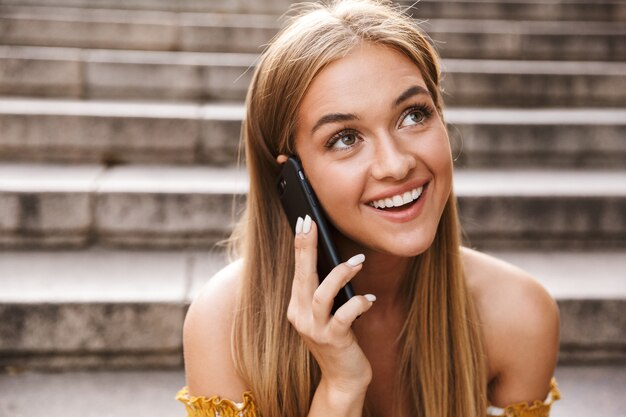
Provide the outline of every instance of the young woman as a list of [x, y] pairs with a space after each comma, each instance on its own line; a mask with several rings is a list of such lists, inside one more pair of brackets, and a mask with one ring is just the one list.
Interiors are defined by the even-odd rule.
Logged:
[[[558, 394], [552, 378], [557, 359], [559, 319], [556, 304], [541, 286], [520, 269], [461, 246], [455, 198], [452, 189], [452, 157], [442, 110], [438, 56], [412, 19], [385, 2], [350, 0], [328, 5], [307, 5], [274, 40], [261, 57], [249, 89], [243, 135], [250, 186], [246, 211], [233, 237], [239, 257], [210, 280], [190, 308], [183, 328], [187, 386], [177, 397], [186, 404], [189, 416], [392, 416], [403, 417], [546, 416]], [[336, 233], [334, 240], [345, 262], [337, 267], [319, 284], [316, 268], [317, 226], [309, 217], [298, 220], [295, 238], [281, 207], [276, 188], [276, 178], [287, 156], [298, 157]], [[331, 315], [332, 300], [346, 282], [351, 282], [357, 294]]]

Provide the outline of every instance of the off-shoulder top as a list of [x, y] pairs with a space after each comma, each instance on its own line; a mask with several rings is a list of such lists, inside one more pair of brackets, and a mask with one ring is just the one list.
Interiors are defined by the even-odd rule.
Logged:
[[[189, 392], [187, 386], [178, 392], [176, 399], [182, 402], [185, 406], [187, 410], [187, 417], [261, 417], [261, 413], [257, 410], [252, 393], [246, 391], [243, 395], [243, 403], [238, 403], [215, 396], [209, 398], [192, 396]], [[504, 407], [504, 408], [489, 406], [487, 410], [487, 416], [492, 417], [549, 417], [550, 410], [553, 403], [560, 398], [560, 392], [555, 381], [554, 377], [551, 382], [551, 386], [550, 391], [545, 401], [522, 402]]]

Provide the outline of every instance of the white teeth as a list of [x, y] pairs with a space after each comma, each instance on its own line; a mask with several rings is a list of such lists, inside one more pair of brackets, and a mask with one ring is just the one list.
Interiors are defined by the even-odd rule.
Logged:
[[424, 187], [419, 187], [417, 188], [406, 192], [401, 195], [397, 195], [383, 199], [377, 200], [370, 203], [373, 207], [377, 208], [381, 208], [399, 207], [406, 204], [410, 203], [420, 197]]

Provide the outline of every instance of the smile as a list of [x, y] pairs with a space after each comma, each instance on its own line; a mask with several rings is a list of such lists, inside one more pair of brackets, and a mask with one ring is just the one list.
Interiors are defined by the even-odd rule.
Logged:
[[410, 204], [417, 200], [421, 195], [423, 191], [424, 186], [422, 186], [400, 194], [392, 196], [383, 199], [372, 201], [367, 204], [377, 209], [381, 209], [397, 207], [401, 207], [405, 205]]

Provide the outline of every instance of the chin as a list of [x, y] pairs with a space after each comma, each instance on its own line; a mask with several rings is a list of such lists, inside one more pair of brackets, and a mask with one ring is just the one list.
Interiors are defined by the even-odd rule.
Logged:
[[412, 234], [408, 236], [392, 237], [385, 241], [381, 241], [378, 239], [370, 241], [368, 245], [366, 242], [363, 246], [380, 253], [402, 257], [414, 257], [420, 255], [428, 250], [434, 242], [435, 233], [421, 233], [418, 235]]
[[333, 237], [338, 245], [348, 250], [348, 253], [354, 253], [364, 250], [370, 250], [375, 252], [394, 256], [405, 257], [415, 257], [427, 251], [432, 245], [435, 239], [437, 229], [437, 225], [421, 225], [421, 227], [413, 227], [412, 230], [402, 233], [394, 233], [390, 230], [383, 231], [378, 228], [378, 233], [369, 232], [364, 234], [359, 231], [353, 231], [353, 234], [348, 231], [344, 231], [335, 226], [336, 233]]
[[426, 241], [420, 240], [420, 242], [411, 242], [411, 244], [394, 244], [387, 253], [403, 257], [413, 257], [418, 256], [422, 254], [428, 250], [431, 246], [434, 239]]

